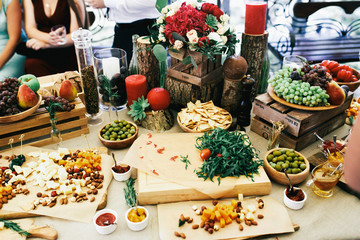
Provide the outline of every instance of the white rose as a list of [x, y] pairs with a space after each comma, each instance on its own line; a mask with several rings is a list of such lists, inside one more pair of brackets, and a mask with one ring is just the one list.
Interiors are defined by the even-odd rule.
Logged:
[[216, 41], [217, 42], [222, 42], [222, 40], [219, 34], [215, 32], [211, 32], [208, 36], [209, 39], [212, 40]]
[[164, 32], [165, 28], [162, 24], [159, 28], [159, 32], [162, 33]]
[[176, 40], [174, 44], [174, 48], [178, 50], [180, 50], [183, 46], [183, 42], [179, 40]]
[[217, 33], [221, 35], [225, 34], [225, 32], [229, 29], [229, 25], [227, 24], [221, 25], [223, 24], [218, 24], [217, 26], [218, 28]]
[[166, 42], [166, 40], [165, 35], [160, 33], [158, 36], [159, 41]]
[[181, 1], [178, 1], [174, 2], [174, 3], [170, 5], [171, 9], [172, 9], [176, 12], [180, 9], [182, 2]]
[[157, 24], [162, 24], [164, 22], [164, 18], [165, 17], [161, 16], [156, 20]]
[[226, 44], [227, 40], [228, 40], [226, 36], [221, 36], [221, 39], [224, 45]]
[[198, 38], [198, 36], [196, 30], [193, 29], [189, 31], [189, 33], [188, 31], [186, 35], [190, 42], [193, 42], [194, 39]]
[[169, 6], [165, 6], [161, 11], [161, 14], [164, 15], [169, 11]]
[[171, 16], [175, 14], [175, 12], [172, 8], [167, 14], [166, 16], [169, 17], [167, 16]]
[[224, 14], [220, 16], [220, 21], [223, 22], [227, 23], [228, 22], [230, 18], [229, 15], [225, 14]]

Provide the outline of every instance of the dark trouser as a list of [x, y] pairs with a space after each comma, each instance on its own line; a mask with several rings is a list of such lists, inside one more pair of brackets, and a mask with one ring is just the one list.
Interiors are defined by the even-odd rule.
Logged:
[[145, 20], [140, 20], [135, 22], [129, 23], [118, 23], [116, 24], [114, 29], [115, 33], [114, 38], [113, 47], [118, 48], [120, 48], [126, 51], [128, 63], [130, 62], [132, 55], [132, 48], [133, 50], [132, 41], [132, 35], [137, 34], [140, 36], [147, 36], [150, 34], [148, 30], [148, 26], [150, 28], [153, 24], [155, 21], [155, 19], [143, 19]]

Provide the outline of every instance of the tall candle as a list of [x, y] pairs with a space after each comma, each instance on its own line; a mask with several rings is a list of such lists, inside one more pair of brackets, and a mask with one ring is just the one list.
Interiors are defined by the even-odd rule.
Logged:
[[128, 103], [129, 107], [133, 104], [133, 100], [137, 101], [139, 97], [146, 96], [147, 90], [146, 77], [142, 75], [136, 74], [135, 75], [131, 75], [126, 78], [125, 80], [126, 88]]
[[248, 2], [246, 3], [245, 24], [245, 33], [247, 34], [251, 34], [256, 35], [263, 34], [265, 30], [266, 20], [267, 3], [266, 2], [258, 1], [260, 2], [255, 1], [257, 2]]
[[110, 79], [115, 75], [115, 74], [120, 73], [120, 63], [119, 58], [115, 57], [111, 57], [107, 58], [103, 58], [102, 60], [103, 70], [103, 74]]

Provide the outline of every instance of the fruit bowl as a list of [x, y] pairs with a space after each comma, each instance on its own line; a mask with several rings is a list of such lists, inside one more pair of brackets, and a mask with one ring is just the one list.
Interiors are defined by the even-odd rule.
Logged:
[[132, 122], [126, 121], [129, 124], [135, 128], [135, 131], [132, 136], [121, 140], [110, 140], [105, 139], [102, 135], [104, 130], [108, 124], [107, 124], [100, 129], [98, 135], [98, 137], [102, 143], [104, 145], [109, 148], [116, 149], [120, 149], [125, 148], [129, 146], [134, 142], [137, 137], [138, 133], [138, 128], [136, 124]]
[[349, 90], [353, 92], [358, 88], [360, 84], [360, 74], [357, 70], [353, 69], [353, 73], [359, 80], [354, 82], [337, 82], [339, 86], [343, 85], [347, 85], [349, 88]]
[[[283, 172], [278, 171], [271, 166], [268, 159], [268, 155], [274, 152], [275, 151], [283, 149], [286, 151], [287, 150], [291, 150], [292, 152], [292, 149], [284, 148], [276, 148], [267, 152], [264, 157], [264, 168], [268, 176], [274, 181], [280, 184], [284, 185], [288, 185], [289, 183], [288, 179], [286, 177], [285, 173]], [[306, 164], [306, 168], [301, 172], [294, 174], [287, 173], [289, 177], [293, 185], [294, 184], [298, 184], [302, 182], [308, 177], [310, 170], [310, 165], [308, 160], [300, 153], [296, 151], [293, 152], [295, 153], [302, 157], [305, 164]]]
[[13, 115], [0, 117], [0, 123], [9, 123], [21, 120], [29, 116], [35, 112], [39, 107], [42, 101], [42, 96], [38, 94], [37, 93], [38, 99], [38, 101], [36, 105], [22, 112]]

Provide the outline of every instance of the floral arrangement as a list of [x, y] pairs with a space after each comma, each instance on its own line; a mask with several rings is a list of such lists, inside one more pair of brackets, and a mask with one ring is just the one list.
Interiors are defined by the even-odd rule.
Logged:
[[194, 0], [185, 2], [177, 1], [163, 8], [161, 11], [162, 16], [159, 17], [150, 30], [151, 40], [152, 45], [160, 44], [168, 48], [169, 51], [180, 52], [181, 49], [185, 49], [188, 51], [197, 51], [207, 56], [210, 60], [215, 61], [215, 56], [224, 53], [229, 56], [235, 54], [235, 45], [238, 41], [233, 29], [229, 23], [229, 15], [225, 14], [218, 6], [210, 3], [201, 3]]

